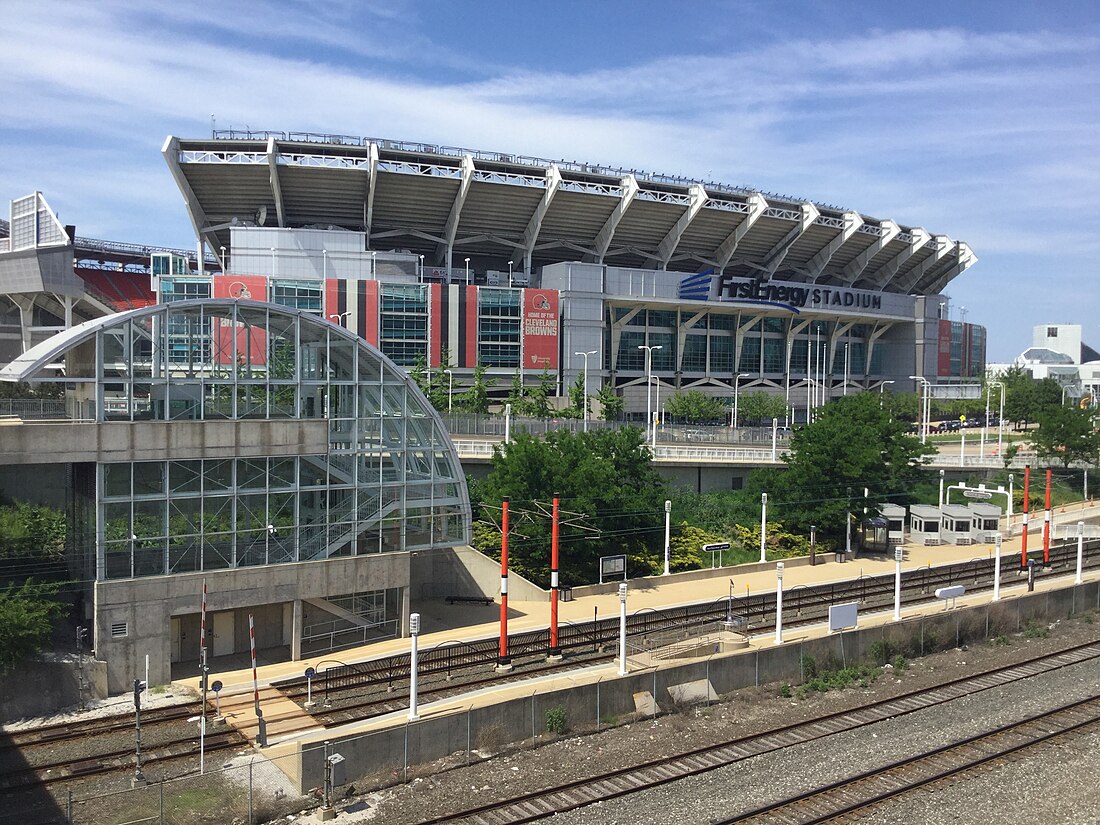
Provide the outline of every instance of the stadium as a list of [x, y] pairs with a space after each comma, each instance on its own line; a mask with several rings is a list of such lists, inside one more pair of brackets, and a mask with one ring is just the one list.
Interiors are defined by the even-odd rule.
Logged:
[[[455, 549], [469, 542], [470, 512], [463, 471], [443, 421], [406, 372], [419, 363], [447, 371], [457, 390], [479, 366], [496, 378], [500, 395], [516, 376], [532, 384], [552, 377], [561, 396], [579, 376], [624, 398], [626, 414], [642, 419], [655, 397], [696, 388], [727, 403], [741, 389], [783, 396], [791, 424], [812, 418], [813, 408], [848, 392], [914, 389], [914, 382], [945, 386], [984, 373], [985, 329], [950, 319], [945, 288], [978, 259], [963, 241], [847, 209], [745, 188], [583, 163], [384, 140], [312, 134], [215, 132], [209, 139], [167, 138], [162, 151], [196, 235], [194, 252], [83, 238], [57, 220], [40, 192], [12, 201], [11, 221], [0, 225], [0, 380], [47, 388], [65, 424], [8, 426], [0, 456], [4, 494], [52, 491], [69, 516], [70, 574], [90, 583], [87, 602], [103, 693], [120, 691], [148, 656], [153, 683], [168, 681], [178, 664], [197, 661], [200, 640], [226, 661], [247, 651], [251, 615], [261, 618], [258, 639], [270, 658], [287, 658], [407, 632], [407, 616], [429, 588], [463, 575]], [[202, 637], [199, 612], [203, 587], [210, 589], [212, 621]]]

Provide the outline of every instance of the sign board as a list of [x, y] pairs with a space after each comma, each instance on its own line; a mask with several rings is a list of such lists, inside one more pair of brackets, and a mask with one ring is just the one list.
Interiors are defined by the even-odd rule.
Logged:
[[713, 552], [722, 551], [730, 549], [731, 545], [729, 542], [724, 542], [720, 543], [703, 544], [703, 552]]
[[982, 388], [980, 384], [930, 384], [927, 388], [931, 398], [942, 399], [977, 399], [981, 397]]
[[604, 583], [605, 579], [621, 576], [624, 581], [626, 580], [626, 555], [614, 555], [616, 556], [600, 557], [600, 584]]
[[829, 611], [829, 631], [837, 631], [853, 628], [857, 627], [858, 613], [858, 603], [853, 602], [843, 604], [830, 606]]
[[963, 492], [964, 497], [977, 500], [990, 500], [992, 497], [992, 492], [984, 490], [980, 490], [964, 489]]
[[935, 594], [935, 598], [946, 600], [952, 600], [962, 596], [965, 592], [965, 587], [962, 585], [955, 585], [936, 589]]

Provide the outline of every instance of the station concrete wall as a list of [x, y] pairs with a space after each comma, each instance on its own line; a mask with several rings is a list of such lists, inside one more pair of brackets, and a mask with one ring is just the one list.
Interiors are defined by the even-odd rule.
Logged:
[[[419, 551], [413, 554], [411, 570], [413, 580], [416, 584], [412, 596], [413, 610], [417, 609], [417, 600], [441, 599], [451, 595], [496, 598], [500, 591], [500, 562], [489, 557], [469, 546]], [[509, 572], [509, 599], [517, 601], [548, 601], [549, 593], [516, 573]]]
[[0, 465], [163, 460], [177, 460], [230, 455], [241, 457], [260, 456], [328, 454], [328, 421], [308, 419], [247, 420], [96, 422], [52, 421], [3, 422], [0, 440]]
[[[407, 780], [417, 768], [447, 757], [452, 765], [475, 760], [504, 747], [536, 742], [546, 734], [546, 711], [561, 708], [571, 733], [585, 733], [637, 718], [651, 696], [664, 713], [742, 688], [785, 681], [796, 685], [804, 680], [804, 655], [822, 664], [832, 661], [842, 666], [870, 659], [873, 645], [888, 641], [895, 650], [912, 657], [1026, 629], [1029, 620], [1044, 623], [1100, 608], [1100, 583], [1092, 582], [1053, 591], [1028, 594], [1006, 601], [956, 609], [872, 627], [841, 632], [782, 646], [693, 660], [683, 664], [635, 672], [625, 677], [607, 676], [598, 681], [515, 698], [492, 705], [424, 718], [417, 722], [362, 735], [331, 738], [331, 751], [344, 756], [347, 782], [364, 781], [372, 786]], [[303, 793], [323, 784], [323, 745], [301, 745], [295, 766], [289, 771]]]
[[[171, 617], [200, 613], [203, 578], [208, 586], [208, 613], [249, 608], [258, 613], [259, 606], [293, 603], [296, 599], [327, 598], [362, 591], [410, 587], [410, 553], [403, 552], [145, 578], [95, 582], [94, 595], [96, 602], [94, 634], [96, 659], [107, 663], [106, 687], [111, 695], [130, 688], [137, 673], [144, 673], [146, 655], [150, 655], [150, 681], [155, 685], [171, 681]], [[283, 614], [272, 612], [256, 627], [258, 647], [284, 644], [283, 622], [276, 619]], [[112, 637], [112, 625], [126, 623], [127, 635], [119, 638]], [[243, 616], [243, 633], [238, 629], [236, 638], [247, 640], [247, 616]], [[240, 615], [234, 621], [240, 627]]]

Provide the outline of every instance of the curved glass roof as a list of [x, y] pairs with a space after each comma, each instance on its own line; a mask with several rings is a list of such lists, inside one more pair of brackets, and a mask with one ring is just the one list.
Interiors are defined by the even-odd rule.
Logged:
[[1074, 359], [1069, 355], [1051, 349], [1039, 347], [1033, 347], [1026, 350], [1018, 357], [1018, 361], [1024, 363], [1032, 363], [1058, 365], [1074, 365]]
[[133, 310], [86, 322], [40, 343], [0, 371], [0, 380], [64, 384], [70, 418], [110, 423], [116, 421], [195, 422], [229, 420], [257, 422], [251, 436], [262, 439], [268, 422], [303, 419], [327, 430], [327, 453], [306, 455], [298, 445], [269, 448], [270, 455], [257, 456], [254, 443], [245, 456], [231, 444], [195, 458], [103, 463], [97, 467], [97, 578], [123, 578], [465, 544], [469, 539], [470, 509], [463, 469], [441, 418], [406, 372], [355, 334], [316, 315], [279, 305], [226, 298], [182, 301]]

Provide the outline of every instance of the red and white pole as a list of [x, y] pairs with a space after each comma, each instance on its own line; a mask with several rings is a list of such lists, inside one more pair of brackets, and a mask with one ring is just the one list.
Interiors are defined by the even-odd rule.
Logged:
[[502, 532], [501, 555], [501, 577], [500, 590], [501, 596], [499, 652], [497, 664], [497, 670], [511, 669], [511, 662], [508, 653], [508, 632], [507, 628], [508, 616], [508, 550], [509, 528], [509, 503], [508, 498], [504, 497], [502, 503]]
[[1044, 566], [1049, 566], [1050, 539], [1052, 515], [1051, 498], [1051, 482], [1052, 472], [1049, 467], [1046, 471], [1045, 505], [1044, 520], [1043, 547], [1043, 552]]
[[555, 494], [552, 507], [551, 565], [551, 612], [549, 657], [556, 658], [561, 657], [561, 648], [559, 644], [558, 633], [559, 567], [559, 509], [560, 501], [559, 496]]
[[1023, 500], [1023, 527], [1021, 539], [1021, 569], [1027, 570], [1027, 550], [1029, 518], [1029, 489], [1030, 465], [1025, 465]]

